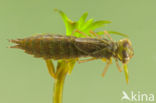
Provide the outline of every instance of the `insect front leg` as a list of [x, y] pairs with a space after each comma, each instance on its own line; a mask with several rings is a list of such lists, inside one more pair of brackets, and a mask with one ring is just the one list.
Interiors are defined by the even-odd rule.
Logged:
[[50, 59], [46, 59], [45, 61], [48, 69], [49, 74], [54, 78], [56, 79], [55, 69], [53, 64], [51, 60]]

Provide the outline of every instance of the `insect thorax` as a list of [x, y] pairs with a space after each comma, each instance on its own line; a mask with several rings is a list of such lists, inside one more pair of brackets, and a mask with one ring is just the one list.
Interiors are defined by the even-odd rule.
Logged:
[[102, 48], [100, 49], [102, 50], [99, 50], [91, 54], [93, 57], [100, 58], [105, 58], [110, 59], [112, 57], [116, 57], [116, 52], [118, 48], [118, 46], [117, 42], [108, 41], [107, 40], [108, 44], [106, 47]]

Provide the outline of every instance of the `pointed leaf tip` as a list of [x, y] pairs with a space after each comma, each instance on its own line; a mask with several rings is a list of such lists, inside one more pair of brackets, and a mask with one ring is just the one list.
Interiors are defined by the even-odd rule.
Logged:
[[80, 17], [79, 21], [83, 21], [83, 23], [86, 19], [88, 15], [88, 12], [86, 12]]
[[88, 15], [87, 11], [86, 13], [83, 14], [80, 18], [78, 22], [78, 28], [84, 27], [83, 26], [85, 23], [85, 21]]
[[104, 24], [108, 24], [112, 22], [111, 21], [101, 20], [100, 21], [96, 21], [91, 23], [91, 24], [87, 26], [87, 30], [91, 29], [89, 30], [96, 30], [94, 29], [101, 27], [106, 25]]
[[66, 35], [71, 35], [73, 30], [75, 29], [76, 24], [77, 23], [69, 19], [63, 11], [56, 9], [54, 10], [57, 11], [61, 16], [65, 24], [66, 30]]

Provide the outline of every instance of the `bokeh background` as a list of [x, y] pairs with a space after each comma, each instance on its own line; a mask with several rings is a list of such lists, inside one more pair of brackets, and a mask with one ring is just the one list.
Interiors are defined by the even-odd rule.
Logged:
[[[128, 86], [126, 83], [124, 73], [119, 73], [114, 63], [112, 64], [104, 78], [101, 77], [101, 74], [105, 65], [105, 63], [99, 60], [89, 62], [80, 64], [77, 63], [71, 75], [67, 76], [65, 83], [63, 97], [63, 103], [124, 103], [124, 101], [121, 101], [122, 91], [126, 91], [129, 95], [132, 90], [137, 94], [137, 92], [149, 94], [156, 94], [156, 32], [156, 0], [0, 0], [0, 103], [52, 103], [53, 80], [48, 73], [45, 63], [42, 59], [36, 59], [20, 50], [7, 48], [12, 44], [8, 42], [8, 39], [13, 39], [27, 37], [33, 35], [37, 33], [56, 33], [65, 34], [65, 27], [63, 22], [59, 14], [53, 11], [54, 8], [56, 8], [64, 11], [68, 16], [74, 20], [78, 20], [81, 15], [85, 12], [89, 13], [89, 18], [94, 18], [97, 20], [111, 20], [113, 23], [99, 30], [115, 30], [129, 35], [132, 42], [135, 51], [135, 55], [128, 65], [130, 78]], [[114, 40], [122, 39], [122, 37], [112, 35]]]

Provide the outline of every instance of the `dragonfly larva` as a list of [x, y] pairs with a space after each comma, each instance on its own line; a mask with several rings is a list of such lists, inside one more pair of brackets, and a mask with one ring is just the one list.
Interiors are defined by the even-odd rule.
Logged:
[[[112, 59], [113, 58], [115, 59], [117, 67], [118, 67], [119, 71], [121, 71], [118, 61], [119, 60], [123, 63], [123, 67], [126, 68], [126, 65], [128, 62], [132, 57], [134, 53], [132, 47], [130, 40], [126, 39], [120, 40], [116, 42], [115, 41], [103, 38], [93, 38], [89, 37], [83, 38], [79, 38], [72, 36], [57, 35], [51, 34], [47, 34], [43, 35], [38, 35], [21, 39], [11, 40], [10, 41], [16, 44], [15, 46], [11, 46], [11, 48], [16, 48], [23, 49], [26, 53], [34, 55], [34, 57], [41, 57], [45, 59], [52, 59], [56, 60], [63, 59], [70, 59], [84, 57], [92, 57], [91, 59], [79, 61], [81, 62], [93, 60], [97, 59], [101, 59], [106, 61], [106, 66], [104, 70], [103, 75], [105, 74]], [[128, 81], [128, 75], [127, 78], [127, 83]], [[124, 71], [127, 72], [129, 71]]]

